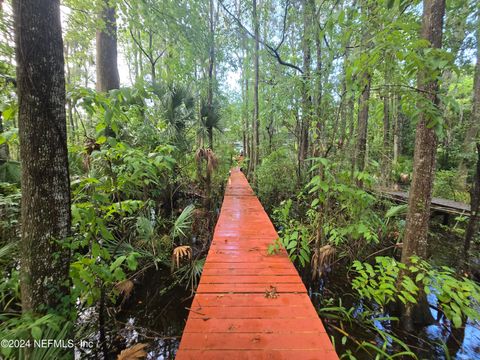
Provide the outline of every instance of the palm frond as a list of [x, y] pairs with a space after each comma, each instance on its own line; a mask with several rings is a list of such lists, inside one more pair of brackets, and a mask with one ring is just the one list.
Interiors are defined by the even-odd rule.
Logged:
[[9, 243], [8, 243], [0, 248], [0, 262], [10, 259], [14, 256], [11, 256], [15, 253], [17, 245], [17, 243], [13, 242]]
[[221, 117], [220, 106], [215, 101], [211, 106], [204, 101], [202, 101], [201, 106], [200, 113], [201, 117], [200, 122], [201, 120], [201, 127], [208, 129], [215, 129], [221, 131]]
[[192, 292], [192, 295], [197, 286], [202, 273], [205, 262], [205, 258], [200, 259], [195, 259], [189, 263], [182, 267], [178, 269], [175, 273], [180, 278], [180, 282], [186, 283], [186, 288], [190, 288]]
[[405, 214], [407, 210], [408, 206], [407, 204], [402, 204], [400, 205], [391, 207], [386, 213], [384, 217], [389, 218]]
[[177, 218], [175, 222], [171, 231], [171, 236], [174, 240], [175, 239], [180, 236], [186, 237], [186, 232], [191, 225], [192, 223], [192, 218], [193, 212], [195, 208], [193, 205], [188, 205]]
[[147, 345], [148, 344], [146, 344], [139, 343], [135, 345], [125, 349], [118, 355], [117, 360], [136, 360], [146, 358], [147, 354], [144, 349]]
[[118, 293], [119, 294], [124, 296], [124, 298], [128, 298], [133, 290], [134, 286], [134, 284], [131, 280], [127, 279], [124, 280], [119, 282], [114, 286], [115, 289]]
[[173, 250], [172, 259], [172, 270], [180, 267], [180, 263], [182, 259], [187, 258], [187, 260], [190, 260], [192, 256], [192, 250], [190, 246], [178, 246]]

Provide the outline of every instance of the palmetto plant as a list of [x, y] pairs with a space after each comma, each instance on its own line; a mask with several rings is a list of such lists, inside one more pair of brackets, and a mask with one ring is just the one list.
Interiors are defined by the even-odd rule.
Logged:
[[188, 205], [177, 218], [174, 223], [171, 229], [171, 236], [174, 241], [180, 237], [186, 237], [186, 232], [191, 226], [193, 218], [192, 217], [195, 207], [192, 205]]
[[192, 295], [197, 286], [199, 280], [205, 263], [205, 258], [200, 259], [194, 259], [184, 266], [179, 268], [175, 273], [180, 278], [180, 282], [187, 284], [187, 289], [188, 287], [192, 290]]
[[198, 130], [199, 136], [203, 139], [208, 138], [208, 144], [209, 148], [213, 150], [213, 131], [216, 130], [221, 131], [220, 120], [221, 122], [220, 106], [215, 102], [210, 105], [202, 100], [200, 112], [200, 126]]
[[167, 129], [170, 138], [178, 147], [183, 148], [187, 145], [185, 137], [185, 132], [189, 122], [193, 120], [195, 108], [195, 101], [189, 89], [184, 86], [171, 84], [167, 85], [155, 84], [153, 90], [160, 100], [163, 112], [163, 117], [167, 124]]

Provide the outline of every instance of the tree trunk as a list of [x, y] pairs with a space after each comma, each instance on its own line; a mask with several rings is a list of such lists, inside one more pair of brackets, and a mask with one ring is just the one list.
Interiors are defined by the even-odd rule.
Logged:
[[[411, 256], [418, 256], [426, 259], [427, 251], [427, 239], [429, 226], [430, 208], [435, 167], [435, 159], [437, 143], [437, 137], [435, 131], [435, 126], [428, 126], [434, 119], [426, 112], [422, 112], [416, 128], [412, 186], [409, 193], [408, 209], [405, 232], [403, 241], [402, 262], [409, 265]], [[421, 38], [430, 42], [432, 48], [440, 48], [442, 43], [442, 30], [445, 7], [445, 0], [423, 0], [423, 16]], [[402, 315], [402, 325], [408, 331], [413, 331], [414, 325], [424, 326], [433, 320], [431, 316], [425, 294], [421, 292], [417, 300], [417, 304], [408, 304], [404, 307]], [[420, 91], [420, 95], [425, 97], [424, 101], [429, 101], [438, 107], [438, 81], [430, 78], [428, 69], [424, 69], [418, 74], [417, 86]], [[421, 100], [418, 106], [422, 106]]]
[[23, 310], [44, 314], [51, 309], [61, 310], [62, 299], [69, 293], [69, 263], [70, 255], [66, 243], [71, 227], [69, 171], [68, 167], [66, 122], [64, 61], [59, 1], [45, 0], [13, 0], [17, 71], [17, 88], [19, 104], [19, 124], [20, 152], [22, 165], [21, 244], [21, 293]]
[[393, 163], [397, 163], [400, 156], [402, 152], [402, 146], [401, 148], [402, 140], [402, 131], [404, 116], [402, 112], [401, 105], [401, 96], [397, 95], [395, 98], [395, 108], [393, 138]]
[[209, 5], [209, 54], [208, 77], [208, 90], [207, 103], [210, 109], [213, 104], [214, 73], [215, 53], [215, 47], [214, 20], [215, 22], [214, 15], [214, 0], [210, 0]]
[[473, 240], [478, 232], [479, 228], [480, 216], [479, 211], [480, 213], [480, 142], [478, 142], [476, 146], [478, 159], [477, 157], [476, 171], [472, 183], [471, 195], [471, 199], [470, 203], [471, 209], [469, 222], [467, 226], [465, 237], [464, 248], [464, 255], [465, 263], [468, 267], [469, 253], [471, 245]]
[[[476, 32], [477, 36], [477, 52], [474, 79], [474, 84], [473, 107], [470, 126], [467, 130], [462, 151], [465, 156], [473, 151], [472, 146], [479, 132], [480, 126], [480, 9], [478, 12], [477, 28]], [[460, 177], [466, 181], [467, 173], [467, 163], [464, 158], [462, 158], [459, 165]]]
[[96, 90], [102, 92], [106, 92], [110, 90], [119, 88], [119, 76], [117, 62], [117, 43], [116, 26], [115, 7], [107, 0], [103, 0], [103, 6], [100, 17], [102, 23], [100, 29], [97, 29], [96, 36], [96, 71], [97, 75]]
[[[0, 165], [1, 165], [7, 161], [9, 160], [9, 148], [7, 143], [6, 142], [2, 144], [0, 144]], [[3, 123], [3, 118], [1, 110], [0, 113], [0, 134], [2, 134], [4, 130]]]
[[382, 168], [381, 170], [382, 174], [383, 185], [388, 187], [389, 183], [390, 173], [390, 120], [390, 94], [387, 92], [383, 97], [383, 102], [384, 106], [383, 113], [384, 114], [383, 121], [383, 145]]
[[257, 11], [257, 0], [253, 0], [253, 12], [254, 34], [255, 38], [254, 45], [254, 94], [253, 131], [253, 142], [252, 146], [253, 158], [252, 170], [255, 170], [259, 163], [259, 148], [260, 144], [259, 137], [259, 21]]
[[213, 128], [209, 127], [207, 130], [208, 135], [209, 147], [213, 152]]
[[311, 26], [312, 18], [311, 14], [313, 10], [312, 7], [313, 5], [311, 0], [303, 0], [303, 34], [302, 41], [303, 63], [302, 88], [302, 111], [300, 125], [299, 139], [298, 160], [299, 178], [301, 178], [304, 168], [304, 162], [308, 155], [309, 141], [309, 133], [312, 111], [312, 100], [310, 88], [311, 76], [311, 48], [312, 38]]
[[366, 163], [367, 134], [368, 128], [369, 98], [370, 100], [371, 75], [367, 72], [362, 73], [363, 85], [363, 89], [361, 94], [359, 98], [358, 121], [358, 130], [357, 141], [356, 154], [355, 158], [356, 168], [360, 171], [364, 171]]

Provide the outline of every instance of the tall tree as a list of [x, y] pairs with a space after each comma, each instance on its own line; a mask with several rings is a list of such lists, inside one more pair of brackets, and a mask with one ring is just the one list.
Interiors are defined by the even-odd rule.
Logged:
[[[477, 47], [476, 62], [474, 74], [474, 85], [473, 106], [470, 125], [466, 133], [463, 145], [463, 154], [469, 154], [472, 150], [472, 145], [478, 135], [480, 128], [480, 5], [477, 5], [477, 13], [476, 36]], [[465, 159], [462, 158], [459, 165], [460, 177], [466, 180], [467, 166]]]
[[469, 220], [465, 234], [464, 251], [464, 259], [467, 266], [468, 266], [469, 254], [471, 244], [473, 240], [478, 232], [479, 228], [480, 213], [480, 141], [478, 141], [476, 145], [477, 149], [477, 157], [476, 168], [472, 183], [471, 194], [471, 199], [470, 203], [471, 207], [470, 216]]
[[254, 41], [254, 95], [253, 100], [254, 104], [253, 119], [253, 132], [252, 153], [253, 157], [252, 161], [253, 165], [252, 170], [256, 168], [259, 163], [259, 148], [260, 144], [259, 127], [259, 35], [259, 22], [257, 8], [257, 0], [253, 0], [253, 11]]
[[[408, 210], [402, 250], [402, 262], [409, 264], [410, 258], [414, 255], [425, 258], [427, 253], [427, 240], [429, 225], [431, 196], [435, 169], [437, 138], [435, 127], [430, 125], [437, 120], [433, 118], [439, 114], [432, 115], [432, 111], [427, 111], [426, 106], [438, 108], [439, 100], [437, 96], [439, 84], [436, 76], [431, 76], [437, 72], [425, 67], [419, 70], [417, 82], [418, 89], [421, 97], [418, 106], [423, 107], [416, 129], [412, 183], [409, 194]], [[442, 42], [442, 31], [445, 8], [445, 0], [423, 0], [423, 9], [421, 38], [428, 41], [431, 48], [441, 48]], [[414, 325], [426, 325], [432, 320], [425, 294], [420, 293], [417, 304], [407, 304], [404, 308], [402, 316], [402, 323], [404, 328], [409, 331], [413, 331]]]
[[96, 68], [97, 78], [96, 87], [97, 91], [106, 92], [110, 90], [119, 88], [119, 75], [117, 61], [117, 31], [115, 11], [114, 5], [108, 0], [102, 0], [102, 6], [99, 17], [100, 25], [96, 34]]
[[311, 54], [312, 38], [312, 14], [314, 10], [314, 3], [310, 0], [303, 0], [303, 32], [302, 41], [303, 63], [302, 86], [302, 111], [299, 132], [299, 148], [298, 152], [299, 170], [299, 176], [301, 176], [304, 165], [304, 162], [307, 156], [309, 145], [309, 134], [312, 112], [312, 98], [310, 89], [311, 77], [311, 66], [312, 58]]
[[358, 102], [358, 129], [356, 151], [355, 159], [356, 167], [359, 171], [363, 171], [365, 169], [366, 161], [367, 138], [368, 132], [369, 101], [370, 99], [371, 75], [367, 70], [361, 75], [362, 89]]
[[[357, 139], [354, 162], [355, 162], [355, 167], [360, 171], [364, 171], [366, 164], [367, 138], [368, 132], [368, 123], [369, 111], [370, 93], [372, 77], [369, 67], [368, 57], [366, 57], [365, 66], [359, 77], [360, 86], [362, 90], [358, 100], [358, 124]], [[370, 35], [368, 30], [370, 25], [366, 23], [362, 33], [361, 46], [365, 52], [370, 46], [370, 41], [368, 38]], [[370, 14], [371, 10], [368, 5], [368, 1], [361, 1], [361, 11], [364, 18], [367, 22], [371, 19]], [[360, 54], [364, 56], [367, 54]]]
[[209, 0], [209, 16], [208, 20], [209, 24], [209, 52], [208, 75], [208, 90], [207, 103], [209, 107], [213, 107], [213, 98], [215, 75], [215, 15], [215, 9], [214, 0]]
[[20, 153], [22, 165], [21, 246], [21, 293], [23, 310], [44, 313], [51, 308], [59, 308], [63, 296], [68, 294], [69, 251], [63, 242], [69, 236], [71, 225], [69, 171], [68, 166], [65, 97], [64, 57], [60, 16], [60, 4], [58, 0], [13, 0], [17, 71], [17, 88], [19, 103], [19, 123]]
[[[477, 19], [477, 54], [474, 77], [473, 104], [471, 126], [474, 130], [470, 130], [471, 135], [477, 137], [477, 141], [476, 145], [477, 149], [477, 163], [475, 173], [473, 177], [471, 193], [471, 199], [470, 203], [471, 207], [471, 213], [465, 236], [464, 251], [465, 260], [468, 261], [468, 256], [472, 240], [474, 239], [479, 227], [478, 221], [480, 217], [479, 210], [480, 212], [480, 140], [478, 137], [478, 130], [480, 126], [480, 6], [478, 6]], [[466, 150], [468, 150], [467, 145], [464, 145]]]

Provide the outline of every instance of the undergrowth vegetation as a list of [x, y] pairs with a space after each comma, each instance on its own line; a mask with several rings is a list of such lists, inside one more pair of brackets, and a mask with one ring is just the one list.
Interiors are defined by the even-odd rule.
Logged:
[[[16, 183], [2, 183], [0, 200], [1, 224], [0, 260], [2, 275], [0, 290], [1, 319], [0, 336], [5, 339], [39, 339], [47, 335], [52, 338], [65, 338], [65, 332], [76, 332], [75, 341], [96, 339], [98, 329], [101, 342], [95, 341], [101, 348], [103, 335], [114, 329], [111, 309], [119, 308], [135, 291], [135, 285], [144, 273], [151, 269], [169, 274], [170, 283], [158, 284], [160, 291], [182, 286], [192, 293], [199, 279], [216, 217], [223, 185], [230, 164], [226, 158], [214, 166], [207, 166], [207, 175], [197, 174], [204, 161], [195, 156], [197, 149], [191, 139], [197, 136], [197, 129], [202, 126], [194, 115], [195, 100], [187, 88], [166, 86], [125, 88], [111, 92], [108, 96], [83, 88], [71, 94], [72, 99], [87, 116], [82, 127], [84, 144], [72, 140], [69, 148], [72, 201], [72, 235], [68, 245], [71, 253], [70, 268], [71, 294], [64, 301], [65, 311], [61, 314], [37, 318], [34, 314], [21, 313], [18, 263], [19, 214], [21, 193]], [[2, 347], [2, 358], [17, 358], [23, 356], [16, 347]], [[34, 358], [61, 357], [61, 351], [55, 353], [33, 354]], [[90, 313], [88, 319], [78, 319], [78, 314]], [[99, 348], [91, 348], [90, 354], [98, 353]], [[217, 157], [212, 151], [210, 158]]]

